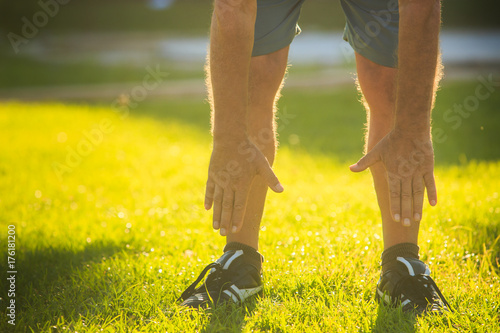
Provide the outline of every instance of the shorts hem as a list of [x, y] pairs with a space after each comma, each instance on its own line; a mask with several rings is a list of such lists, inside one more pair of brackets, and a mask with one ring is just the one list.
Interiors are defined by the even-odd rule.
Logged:
[[275, 41], [269, 42], [259, 45], [253, 49], [252, 53], [252, 57], [253, 57], [270, 54], [282, 49], [288, 46], [290, 46], [293, 41], [295, 37], [294, 35], [292, 38], [288, 38], [284, 40]]
[[354, 51], [359, 54], [373, 62], [385, 67], [393, 68], [397, 68], [398, 66], [396, 62], [390, 60], [394, 60], [392, 56], [373, 54], [375, 53], [368, 51], [370, 50], [356, 48], [348, 39], [347, 41]]

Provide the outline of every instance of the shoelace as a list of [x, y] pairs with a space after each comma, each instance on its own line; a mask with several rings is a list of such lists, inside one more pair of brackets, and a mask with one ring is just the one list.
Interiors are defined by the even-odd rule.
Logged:
[[[415, 299], [411, 298], [414, 302], [426, 307], [428, 303], [432, 303], [434, 299], [434, 296], [430, 287], [432, 286], [434, 290], [447, 308], [453, 313], [453, 310], [436, 284], [433, 279], [426, 275], [420, 274], [413, 276], [409, 276], [403, 279], [397, 283], [394, 290], [394, 294], [398, 295], [402, 294], [404, 289], [409, 290], [416, 287], [416, 292], [411, 292], [412, 297], [416, 295], [421, 296]], [[407, 292], [403, 293], [408, 296]]]
[[202, 280], [209, 270], [214, 269], [215, 271], [206, 278], [205, 285], [207, 290], [216, 282], [222, 282], [222, 286], [225, 281], [223, 272], [224, 273], [222, 265], [219, 263], [215, 262], [206, 266], [195, 281], [185, 290], [177, 300], [178, 302], [185, 300], [195, 293], [196, 287]]

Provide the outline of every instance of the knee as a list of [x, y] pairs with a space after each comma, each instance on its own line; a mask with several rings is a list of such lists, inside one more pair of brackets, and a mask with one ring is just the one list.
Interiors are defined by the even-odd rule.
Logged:
[[251, 63], [251, 73], [255, 78], [257, 80], [262, 83], [267, 83], [274, 86], [281, 84], [284, 75], [286, 71], [288, 55], [288, 46], [278, 51], [269, 54], [253, 57]]
[[370, 117], [380, 118], [383, 120], [391, 121], [394, 110], [396, 98], [396, 91], [397, 69], [381, 66], [357, 54], [358, 80], [359, 90], [363, 95], [365, 104], [370, 113]]

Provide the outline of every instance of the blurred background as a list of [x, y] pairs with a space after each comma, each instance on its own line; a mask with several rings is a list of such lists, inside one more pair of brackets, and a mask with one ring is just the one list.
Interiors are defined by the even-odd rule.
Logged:
[[[148, 97], [163, 96], [167, 94], [203, 93], [202, 70], [207, 44], [212, 2], [208, 0], [28, 0], [18, 1], [0, 0], [0, 99], [55, 99], [90, 100], [111, 98], [142, 80], [145, 66], [157, 65], [168, 72], [168, 79]], [[304, 33], [294, 42], [289, 60], [295, 68], [290, 72], [289, 86], [333, 85], [346, 81], [352, 82], [351, 72], [354, 67], [352, 49], [340, 38], [345, 21], [338, 0], [308, 0], [304, 6], [300, 22]], [[492, 0], [444, 0], [442, 46], [447, 78], [474, 77], [479, 73], [498, 71], [500, 62], [500, 37], [499, 2]]]
[[[18, 294], [19, 331], [179, 331], [202, 320], [210, 321], [205, 331], [229, 331], [210, 315], [196, 321], [170, 311], [175, 299], [213, 255], [221, 251], [224, 244], [211, 231], [211, 214], [203, 209], [203, 194], [211, 148], [209, 105], [206, 101], [203, 72], [213, 0], [0, 0], [0, 225], [0, 239], [7, 239], [7, 224], [16, 224], [16, 261], [19, 265]], [[382, 247], [378, 209], [369, 173], [353, 174], [347, 168], [362, 156], [366, 117], [354, 83], [355, 70], [352, 49], [341, 37], [345, 21], [338, 0], [306, 0], [300, 21], [303, 32], [291, 45], [289, 74], [277, 114], [280, 149], [275, 166], [287, 190], [279, 196], [269, 195], [262, 231], [263, 254], [269, 266], [267, 303], [244, 330], [301, 330], [300, 326], [280, 318], [285, 328], [272, 327], [276, 312], [305, 323], [328, 322], [334, 327], [344, 327], [344, 318], [355, 330], [375, 328], [376, 307], [370, 296], [379, 273], [377, 264]], [[422, 227], [421, 246], [443, 286], [463, 309], [451, 323], [463, 331], [496, 331], [499, 298], [484, 297], [499, 289], [500, 235], [500, 25], [498, 0], [444, 0], [441, 44], [446, 73], [432, 113], [440, 204], [436, 209], [427, 209], [428, 218]], [[0, 288], [0, 317], [6, 318], [2, 302], [8, 302], [7, 288]], [[332, 313], [342, 319], [307, 318], [310, 313]], [[5, 281], [7, 270], [0, 259], [0, 280]], [[310, 295], [323, 294], [316, 305], [311, 305]], [[363, 324], [344, 315], [352, 310], [353, 318], [364, 318]], [[279, 290], [294, 290], [289, 299]], [[224, 325], [235, 316], [224, 313]], [[441, 331], [434, 321], [426, 327]], [[240, 332], [245, 324], [238, 320], [235, 324]], [[342, 272], [330, 269], [339, 266]]]

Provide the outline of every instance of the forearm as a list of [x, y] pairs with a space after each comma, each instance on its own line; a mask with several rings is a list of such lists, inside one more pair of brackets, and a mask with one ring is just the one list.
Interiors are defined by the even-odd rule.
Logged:
[[433, 97], [439, 46], [440, 12], [440, 0], [400, 0], [400, 19], [398, 60], [398, 77], [395, 122], [395, 131], [412, 136], [430, 137], [430, 116]]
[[212, 21], [210, 47], [210, 74], [213, 103], [213, 133], [215, 142], [233, 140], [246, 136], [247, 127], [246, 118], [248, 99], [248, 83], [250, 63], [254, 39], [254, 28], [256, 16], [256, 0], [216, 0]]

